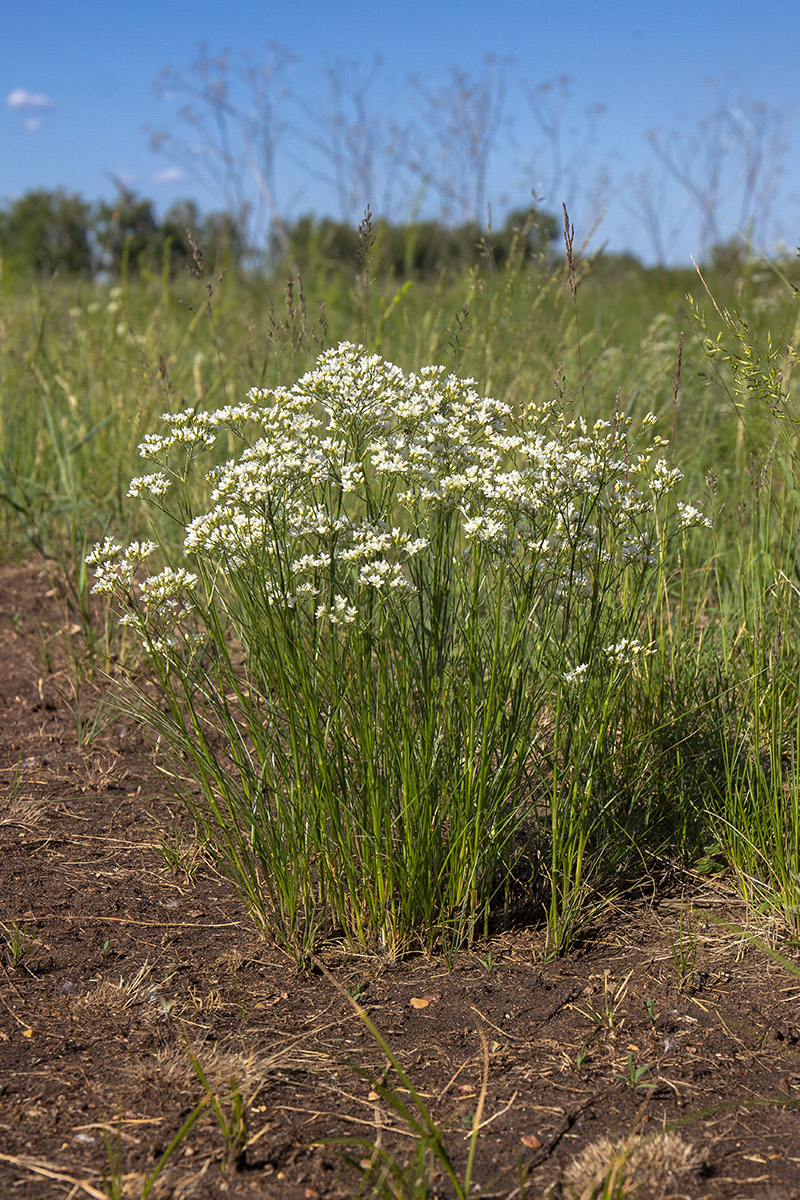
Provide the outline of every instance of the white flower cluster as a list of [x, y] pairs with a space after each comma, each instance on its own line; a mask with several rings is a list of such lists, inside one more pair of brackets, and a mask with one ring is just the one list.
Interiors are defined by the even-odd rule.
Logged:
[[694, 506], [680, 501], [677, 502], [678, 522], [678, 529], [681, 530], [694, 526], [699, 526], [708, 528], [712, 528], [712, 522], [709, 517], [704, 514]]
[[171, 482], [161, 471], [151, 474], [135, 477], [131, 480], [127, 494], [129, 498], [149, 497], [155, 499], [163, 497], [171, 486]]
[[[597, 569], [657, 563], [660, 550], [653, 510], [682, 478], [680, 471], [653, 454], [664, 442], [652, 433], [653, 416], [643, 421], [649, 443], [635, 455], [629, 446], [631, 421], [623, 413], [589, 427], [583, 420], [569, 422], [553, 402], [515, 418], [508, 404], [480, 395], [473, 380], [462, 380], [435, 366], [410, 374], [359, 347], [344, 343], [320, 356], [314, 368], [290, 388], [252, 389], [245, 402], [206, 413], [189, 410], [164, 416], [167, 432], [146, 436], [139, 452], [165, 469], [132, 479], [128, 495], [159, 501], [170, 487], [170, 454], [177, 447], [191, 459], [214, 444], [221, 427], [228, 427], [242, 442], [241, 454], [208, 472], [213, 506], [185, 524], [184, 551], [226, 573], [245, 571], [267, 602], [339, 625], [355, 624], [361, 610], [376, 611], [369, 594], [384, 597], [379, 607], [414, 595], [420, 557], [446, 526], [450, 554], [468, 565], [477, 554], [483, 573], [512, 562], [521, 579], [532, 567], [557, 596], [593, 594]], [[188, 612], [197, 577], [175, 570], [151, 577], [140, 588], [144, 608]], [[132, 584], [136, 561], [108, 539], [90, 557], [97, 569], [97, 591]], [[697, 508], [679, 504], [679, 527], [707, 523]]]
[[583, 662], [571, 669], [562, 676], [563, 683], [572, 684], [578, 682], [584, 678], [589, 671], [589, 663]]
[[126, 548], [114, 542], [112, 538], [106, 537], [102, 543], [96, 543], [92, 551], [87, 555], [85, 560], [88, 565], [95, 567], [95, 582], [91, 591], [100, 594], [113, 594], [119, 586], [127, 590], [132, 584], [137, 567], [158, 548], [152, 541], [134, 541]]
[[154, 542], [134, 542], [124, 548], [108, 537], [101, 543], [97, 543], [86, 559], [87, 564], [95, 566], [94, 593], [114, 595], [121, 590], [127, 594], [130, 607], [119, 619], [119, 624], [134, 629], [142, 635], [142, 645], [150, 652], [167, 658], [180, 645], [192, 650], [203, 641], [202, 635], [180, 628], [179, 622], [193, 611], [195, 604], [192, 595], [198, 583], [198, 576], [182, 567], [176, 569], [168, 568], [147, 577], [137, 585], [141, 602], [136, 601], [136, 573], [142, 562], [158, 548]]
[[332, 625], [345, 625], [354, 623], [358, 614], [355, 606], [349, 604], [347, 597], [337, 594], [333, 598], [332, 606], [321, 605], [317, 607], [315, 615], [317, 620], [328, 619]]
[[170, 611], [178, 617], [186, 616], [194, 606], [187, 594], [192, 592], [198, 584], [198, 576], [182, 567], [176, 569], [166, 568], [159, 573], [148, 577], [138, 586], [145, 605], [150, 609], [158, 608], [163, 611]]
[[651, 476], [650, 485], [654, 493], [659, 496], [671, 491], [683, 478], [683, 474], [679, 469], [670, 467], [665, 460], [659, 460], [654, 465]]
[[[647, 646], [638, 639], [634, 638], [623, 638], [616, 643], [603, 647], [602, 653], [613, 666], [619, 669], [633, 665], [637, 658], [651, 656], [657, 652], [653, 646]], [[591, 667], [590, 662], [581, 662], [561, 676], [563, 682], [567, 684], [577, 683], [585, 679], [589, 674]]]
[[169, 432], [165, 434], [147, 434], [139, 447], [140, 456], [164, 464], [171, 449], [176, 446], [198, 450], [210, 448], [216, 442], [216, 428], [209, 414], [189, 408], [181, 412], [163, 414], [161, 419], [169, 426]]
[[645, 645], [637, 639], [622, 638], [618, 643], [603, 647], [603, 652], [611, 662], [618, 666], [627, 666], [632, 664], [637, 656], [652, 656], [656, 652], [653, 647]]

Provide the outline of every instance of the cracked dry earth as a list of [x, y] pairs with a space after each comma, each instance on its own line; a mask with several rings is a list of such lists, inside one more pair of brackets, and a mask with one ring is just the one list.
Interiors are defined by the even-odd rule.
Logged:
[[[230, 889], [192, 841], [192, 825], [165, 789], [138, 729], [108, 708], [103, 684], [82, 682], [75, 693], [64, 665], [81, 647], [55, 580], [40, 562], [0, 567], [0, 1195], [19, 1198], [140, 1196], [164, 1153], [193, 1111], [197, 1117], [151, 1186], [150, 1197], [259, 1197], [298, 1200], [355, 1196], [360, 1178], [327, 1139], [352, 1138], [351, 1158], [366, 1163], [375, 1144], [407, 1162], [414, 1143], [399, 1115], [377, 1089], [382, 1080], [410, 1099], [340, 985], [356, 996], [389, 1044], [441, 1130], [456, 1167], [463, 1172], [476, 1113], [480, 1116], [473, 1179], [491, 1197], [587, 1196], [615, 1147], [624, 1142], [621, 1195], [787, 1200], [800, 1194], [800, 979], [719, 920], [743, 921], [746, 915], [722, 889], [683, 877], [638, 903], [610, 910], [575, 954], [545, 962], [541, 928], [518, 928], [460, 955], [453, 966], [422, 955], [391, 964], [330, 950], [322, 956], [329, 973], [301, 970], [254, 930]], [[232, 1152], [192, 1061], [193, 1055], [238, 1141]], [[452, 1196], [452, 1187], [440, 1172], [430, 1195]], [[238, 1123], [230, 1080], [244, 1105]]]

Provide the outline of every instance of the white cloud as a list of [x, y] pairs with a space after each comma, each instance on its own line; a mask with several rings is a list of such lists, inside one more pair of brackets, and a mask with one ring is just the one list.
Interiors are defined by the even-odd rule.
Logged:
[[179, 182], [185, 179], [187, 175], [183, 169], [176, 167], [169, 167], [156, 172], [152, 177], [153, 182], [157, 184], [167, 184]]
[[48, 110], [56, 107], [54, 101], [43, 93], [31, 92], [25, 89], [19, 88], [11, 91], [6, 98], [7, 107], [17, 110]]
[[32, 133], [36, 132], [43, 125], [43, 118], [39, 116], [34, 116], [26, 119], [23, 123], [23, 128], [25, 132]]

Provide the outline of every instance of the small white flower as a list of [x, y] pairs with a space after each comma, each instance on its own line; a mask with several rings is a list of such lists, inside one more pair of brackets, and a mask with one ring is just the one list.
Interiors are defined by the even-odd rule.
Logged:
[[475, 539], [488, 544], [495, 544], [500, 541], [505, 541], [507, 534], [505, 522], [484, 514], [468, 518], [464, 522], [463, 529], [465, 537], [470, 540]]
[[233, 425], [253, 417], [256, 412], [255, 405], [247, 403], [242, 403], [235, 405], [228, 405], [218, 409], [208, 415], [208, 423], [213, 427], [221, 425]]
[[123, 553], [126, 561], [138, 564], [140, 563], [151, 554], [157, 550], [157, 546], [155, 542], [148, 540], [142, 542], [136, 541], [130, 543]]
[[683, 474], [679, 469], [671, 467], [665, 460], [659, 459], [654, 465], [650, 482], [650, 486], [656, 496], [660, 496], [672, 490], [683, 478]]
[[657, 652], [653, 646], [646, 646], [638, 639], [623, 638], [617, 643], [604, 647], [603, 652], [613, 663], [619, 666], [631, 665], [637, 656], [652, 656]]
[[677, 501], [678, 519], [678, 529], [683, 530], [692, 526], [699, 526], [708, 528], [712, 528], [712, 521], [697, 508], [689, 504]]
[[585, 677], [589, 670], [589, 664], [584, 662], [577, 665], [571, 669], [562, 676], [562, 681], [567, 684], [575, 683], [580, 681]]
[[347, 597], [337, 594], [333, 598], [333, 604], [329, 606], [321, 604], [317, 607], [315, 616], [318, 621], [326, 619], [333, 625], [348, 625], [354, 623], [358, 614], [356, 607], [348, 603]]
[[196, 587], [198, 582], [198, 576], [182, 567], [175, 569], [167, 567], [158, 574], [146, 578], [139, 586], [142, 597], [149, 606], [157, 606], [162, 605], [171, 600]]
[[150, 496], [154, 498], [160, 498], [165, 494], [171, 485], [171, 481], [161, 472], [135, 477], [131, 480], [127, 494], [128, 498], [136, 498]]

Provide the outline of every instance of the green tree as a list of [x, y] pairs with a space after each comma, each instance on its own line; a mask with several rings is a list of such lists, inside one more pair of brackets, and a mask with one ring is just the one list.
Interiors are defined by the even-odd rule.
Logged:
[[57, 271], [72, 274], [89, 274], [92, 269], [92, 252], [90, 235], [91, 207], [77, 195], [58, 190], [50, 191], [41, 189], [28, 192], [0, 213], [0, 253], [11, 271], [23, 275], [49, 276]]
[[124, 264], [128, 270], [137, 271], [144, 267], [158, 270], [163, 252], [164, 238], [153, 211], [151, 200], [137, 197], [133, 191], [118, 183], [118, 193], [114, 203], [102, 202], [96, 206], [94, 217], [94, 232], [98, 256], [98, 264], [101, 269], [114, 275], [119, 274]]

